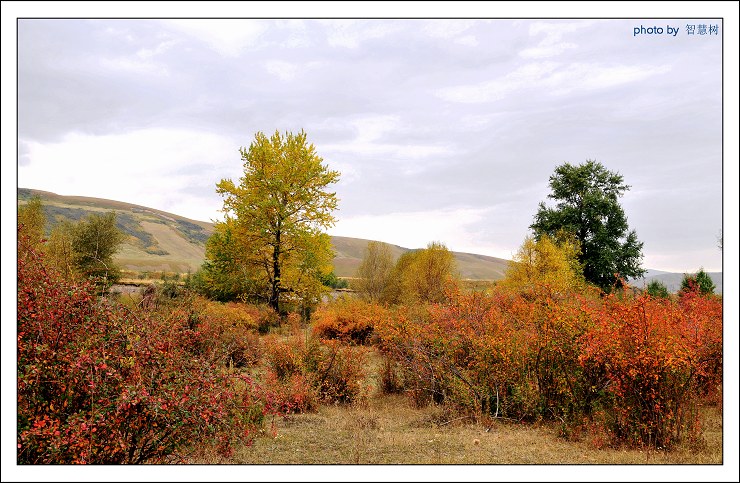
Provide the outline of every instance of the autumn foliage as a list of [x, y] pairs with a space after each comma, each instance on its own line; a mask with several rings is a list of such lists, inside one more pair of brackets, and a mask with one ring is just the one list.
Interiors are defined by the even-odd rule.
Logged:
[[174, 310], [166, 316], [134, 311], [97, 296], [93, 285], [71, 283], [45, 268], [40, 254], [23, 234], [19, 234], [18, 286], [18, 372], [17, 389], [18, 429], [18, 462], [34, 464], [85, 463], [106, 464], [180, 461], [195, 442], [214, 445], [221, 454], [228, 455], [235, 440], [248, 443], [264, 415], [264, 404], [256, 399], [250, 378], [222, 370], [222, 361], [197, 348], [207, 347], [206, 339], [185, 310]]
[[268, 372], [266, 387], [274, 389], [274, 397], [283, 402], [279, 404], [280, 411], [302, 412], [315, 408], [312, 402], [343, 403], [351, 403], [363, 397], [367, 392], [364, 384], [365, 374], [366, 351], [361, 347], [352, 347], [333, 340], [322, 341], [310, 335], [305, 335], [297, 332], [284, 341], [274, 336], [265, 338], [265, 362]]
[[608, 295], [578, 291], [548, 290], [546, 285], [535, 291], [497, 287], [487, 293], [451, 293], [448, 303], [412, 309], [402, 308], [376, 325], [381, 349], [401, 367], [405, 389], [417, 403], [433, 402], [451, 404], [481, 419], [500, 418], [518, 421], [552, 420], [563, 424], [564, 432], [587, 421], [604, 421], [604, 439], [613, 444], [669, 446], [685, 437], [698, 438], [697, 405], [701, 398], [720, 390], [722, 362], [722, 300], [693, 292], [675, 300], [630, 295], [627, 291]]
[[360, 344], [365, 344], [370, 341], [374, 333], [374, 326], [388, 316], [388, 311], [379, 305], [352, 298], [342, 298], [318, 309], [313, 316], [313, 333], [321, 339], [333, 339]]
[[668, 446], [680, 440], [684, 432], [691, 438], [696, 437], [699, 431], [696, 402], [699, 397], [717, 391], [721, 385], [722, 351], [722, 305], [717, 298], [704, 296], [696, 291], [683, 295], [678, 302], [646, 296], [633, 299], [610, 296], [591, 313], [596, 326], [584, 337], [584, 347], [579, 359], [583, 366], [597, 366], [609, 381], [608, 391], [613, 400], [609, 408], [613, 421], [612, 427], [615, 438], [636, 445]]

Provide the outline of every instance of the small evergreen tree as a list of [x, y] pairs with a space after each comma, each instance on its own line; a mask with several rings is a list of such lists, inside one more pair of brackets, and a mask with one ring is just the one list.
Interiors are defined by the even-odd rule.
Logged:
[[669, 292], [664, 283], [659, 280], [655, 279], [650, 281], [648, 285], [646, 290], [649, 295], [655, 298], [669, 298]]
[[714, 293], [716, 287], [710, 276], [702, 268], [694, 275], [684, 274], [683, 280], [682, 280], [680, 292], [684, 292], [694, 290], [698, 290], [701, 294], [706, 295]]

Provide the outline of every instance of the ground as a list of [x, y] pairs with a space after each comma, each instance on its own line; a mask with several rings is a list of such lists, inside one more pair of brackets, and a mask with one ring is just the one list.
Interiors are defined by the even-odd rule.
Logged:
[[[403, 395], [373, 396], [363, 403], [350, 406], [323, 406], [315, 413], [277, 417], [266, 425], [265, 431], [255, 441], [253, 446], [238, 448], [233, 457], [220, 463], [238, 464], [367, 465], [423, 464], [438, 465], [563, 465], [601, 464], [612, 465], [645, 465], [670, 464], [713, 465], [722, 464], [722, 421], [718, 408], [709, 408], [704, 411], [704, 445], [683, 445], [671, 451], [611, 449], [595, 449], [587, 436], [578, 441], [567, 441], [558, 435], [558, 426], [554, 424], [526, 425], [499, 421], [488, 427], [448, 415], [439, 407], [414, 408]], [[214, 456], [202, 456], [191, 463], [214, 463]]]

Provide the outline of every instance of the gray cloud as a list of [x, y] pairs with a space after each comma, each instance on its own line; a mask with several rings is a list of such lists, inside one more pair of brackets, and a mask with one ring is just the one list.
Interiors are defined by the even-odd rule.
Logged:
[[[33, 148], [67, 142], [72, 134], [101, 138], [156, 129], [175, 130], [187, 139], [187, 133], [205, 133], [224, 142], [223, 149], [188, 160], [187, 151], [172, 173], [187, 179], [174, 192], [204, 201], [201, 206], [219, 206], [213, 180], [239, 175], [239, 146], [248, 146], [255, 133], [304, 129], [328, 164], [342, 170], [340, 217], [352, 218], [386, 213], [457, 209], [485, 209], [487, 214], [473, 227], [483, 242], [515, 251], [526, 234], [538, 202], [546, 200], [548, 179], [557, 164], [597, 159], [622, 174], [633, 189], [624, 197], [625, 208], [649, 255], [680, 251], [705, 255], [721, 226], [721, 46], [719, 37], [634, 37], [633, 30], [640, 20], [353, 20], [228, 20], [221, 22], [146, 20], [25, 20], [19, 22], [18, 67], [19, 183], [32, 188], [53, 182], [25, 177], [38, 159]], [[717, 269], [718, 255], [700, 263]], [[144, 202], [146, 198], [132, 191], [129, 201]]]

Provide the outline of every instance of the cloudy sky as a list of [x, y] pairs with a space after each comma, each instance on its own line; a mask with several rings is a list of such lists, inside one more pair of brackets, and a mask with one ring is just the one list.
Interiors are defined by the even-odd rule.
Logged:
[[[334, 235], [376, 239], [415, 249], [437, 239], [453, 250], [511, 258], [527, 235], [539, 202], [547, 201], [549, 177], [557, 165], [594, 159], [622, 175], [631, 188], [621, 200], [630, 224], [644, 243], [644, 267], [669, 271], [722, 270], [722, 259], [717, 240], [722, 228], [722, 21], [707, 19], [475, 19], [177, 19], [22, 19], [18, 21], [17, 52], [17, 185], [63, 194], [101, 197], [154, 207], [199, 220], [219, 220], [222, 201], [214, 187], [221, 178], [239, 179], [242, 166], [238, 149], [250, 145], [256, 132], [304, 131], [328, 166], [343, 173], [336, 189], [340, 203]], [[663, 27], [664, 34], [634, 34], [638, 27]], [[678, 35], [667, 35], [666, 26], [678, 28]], [[687, 34], [687, 25], [696, 26], [695, 35]]]

